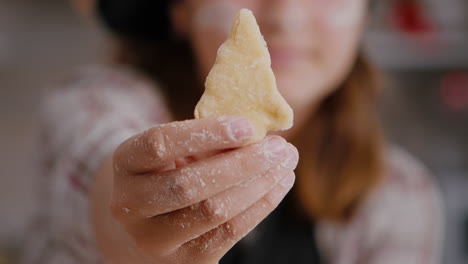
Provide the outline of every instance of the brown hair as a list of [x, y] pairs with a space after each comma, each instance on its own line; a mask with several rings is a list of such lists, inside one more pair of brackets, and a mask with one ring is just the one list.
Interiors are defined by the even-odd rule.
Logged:
[[[381, 176], [382, 159], [380, 126], [376, 116], [376, 101], [378, 87], [374, 70], [360, 53], [357, 58], [352, 69], [340, 88], [323, 100], [319, 107], [300, 134], [292, 141], [299, 149], [301, 157], [299, 165], [296, 171], [298, 176], [294, 193], [308, 216], [317, 220], [322, 219], [344, 221], [349, 218], [356, 207], [378, 182]], [[166, 96], [176, 119], [184, 119], [193, 118], [193, 109], [203, 90], [200, 86], [203, 82], [198, 79], [193, 54], [189, 44], [183, 40], [172, 37], [167, 40], [154, 42], [134, 41], [121, 39], [118, 45], [117, 58], [118, 62], [136, 67], [155, 79]]]
[[300, 162], [297, 170], [298, 176], [296, 187], [298, 197], [307, 214], [317, 219], [344, 221], [350, 218], [356, 208], [363, 199], [379, 182], [382, 176], [383, 165], [381, 128], [377, 116], [376, 105], [378, 90], [377, 74], [364, 58], [362, 54], [359, 54], [349, 74], [341, 86], [337, 90], [322, 101], [317, 111], [311, 118], [302, 132], [293, 142], [299, 149], [301, 156]]

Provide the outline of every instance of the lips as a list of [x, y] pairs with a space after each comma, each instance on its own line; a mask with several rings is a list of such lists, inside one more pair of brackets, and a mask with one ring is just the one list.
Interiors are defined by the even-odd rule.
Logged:
[[304, 52], [301, 52], [300, 49], [292, 47], [281, 47], [269, 46], [270, 56], [271, 54], [272, 66], [273, 68], [278, 69], [288, 68], [294, 66], [299, 61], [304, 58]]

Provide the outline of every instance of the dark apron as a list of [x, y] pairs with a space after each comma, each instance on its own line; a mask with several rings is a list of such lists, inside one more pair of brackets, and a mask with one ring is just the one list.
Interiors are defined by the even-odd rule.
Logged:
[[221, 259], [220, 264], [283, 264], [287, 263], [300, 264], [320, 264], [320, 258], [315, 238], [315, 229], [313, 224], [304, 217], [299, 215], [294, 208], [294, 204], [289, 194], [285, 201], [260, 224], [254, 231], [253, 237], [246, 237], [237, 244]]

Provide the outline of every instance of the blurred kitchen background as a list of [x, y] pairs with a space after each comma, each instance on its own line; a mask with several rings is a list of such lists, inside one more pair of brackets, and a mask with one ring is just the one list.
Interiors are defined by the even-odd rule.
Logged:
[[[445, 211], [447, 220], [444, 259], [445, 264], [468, 264], [468, 0], [377, 0], [375, 5], [364, 45], [372, 60], [384, 70], [386, 83], [382, 105], [382, 114], [387, 136], [423, 161], [432, 171], [441, 187], [446, 205]], [[107, 51], [105, 33], [97, 27], [95, 21], [78, 16], [70, 5], [72, 1], [56, 0], [0, 0], [0, 217], [0, 264], [13, 263], [24, 240], [28, 239], [25, 228], [35, 210], [35, 187], [34, 169], [30, 165], [37, 153], [33, 153], [38, 97], [47, 86], [82, 65], [104, 62]]]

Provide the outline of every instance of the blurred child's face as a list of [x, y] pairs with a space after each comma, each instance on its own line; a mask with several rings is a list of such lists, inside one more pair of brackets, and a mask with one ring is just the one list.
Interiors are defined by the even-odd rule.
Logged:
[[202, 76], [206, 76], [215, 61], [217, 50], [227, 37], [231, 23], [237, 11], [242, 8], [250, 8], [256, 17], [266, 41], [272, 58], [272, 67], [277, 79], [278, 87], [282, 94], [295, 110], [302, 110], [319, 102], [325, 96], [331, 93], [343, 80], [351, 69], [358, 49], [361, 32], [366, 12], [367, 0], [185, 0], [174, 9], [173, 16], [178, 30], [188, 35], [192, 43]]

